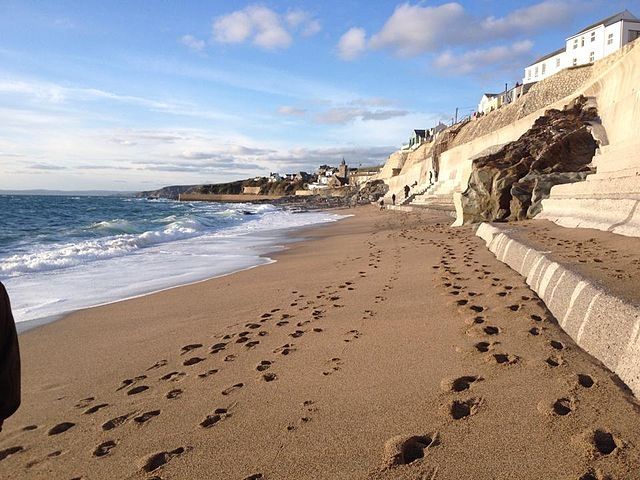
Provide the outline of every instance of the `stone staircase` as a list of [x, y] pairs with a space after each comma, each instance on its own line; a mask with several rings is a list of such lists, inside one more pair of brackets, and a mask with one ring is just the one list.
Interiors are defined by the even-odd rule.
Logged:
[[633, 138], [616, 144], [601, 146], [592, 163], [597, 169], [597, 173], [588, 176], [584, 182], [553, 186], [549, 199], [542, 200], [543, 210], [538, 218], [545, 218], [565, 227], [595, 228], [629, 236], [640, 236], [640, 138]]
[[453, 202], [453, 193], [457, 186], [457, 181], [450, 179], [437, 181], [435, 184], [428, 185], [420, 192], [416, 192], [416, 195], [411, 199], [410, 206], [415, 207], [445, 212], [455, 217], [455, 210]]

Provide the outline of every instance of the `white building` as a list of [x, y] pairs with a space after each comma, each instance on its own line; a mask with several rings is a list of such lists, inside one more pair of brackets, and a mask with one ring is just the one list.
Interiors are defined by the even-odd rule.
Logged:
[[500, 98], [500, 94], [488, 93], [484, 93], [479, 103], [477, 111], [481, 113], [486, 114], [490, 112], [499, 108], [500, 104], [499, 100]]
[[551, 53], [537, 60], [526, 68], [523, 83], [530, 83], [539, 81], [552, 75], [565, 68], [588, 64], [607, 56], [640, 37], [640, 20], [627, 10], [626, 10], [589, 26], [568, 38], [564, 48]]

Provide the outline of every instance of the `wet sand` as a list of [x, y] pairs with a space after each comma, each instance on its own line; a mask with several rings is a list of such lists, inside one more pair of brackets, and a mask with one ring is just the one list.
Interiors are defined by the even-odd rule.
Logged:
[[307, 239], [274, 256], [278, 262], [209, 281], [80, 312], [21, 335], [24, 376], [23, 406], [0, 433], [0, 478], [23, 479], [425, 479], [636, 479], [640, 466], [639, 405], [614, 376], [567, 337], [521, 277], [493, 257], [469, 228], [449, 229], [449, 218], [420, 213], [400, 214], [359, 207], [356, 216], [328, 226], [305, 231]]

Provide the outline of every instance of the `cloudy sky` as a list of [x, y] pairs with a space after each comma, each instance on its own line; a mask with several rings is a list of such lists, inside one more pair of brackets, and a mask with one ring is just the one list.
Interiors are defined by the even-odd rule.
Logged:
[[430, 127], [441, 121], [450, 122], [457, 106], [462, 115], [472, 112], [483, 91], [499, 90], [521, 78], [523, 67], [537, 57], [562, 46], [564, 38], [590, 23], [626, 8], [640, 16], [640, 0], [556, 0], [534, 1], [479, 0], [444, 3], [440, 1], [399, 2], [390, 0], [208, 1], [59, 1], [0, 0], [0, 189], [91, 189], [140, 190], [166, 185], [225, 181], [276, 171], [310, 170], [321, 163], [336, 163], [343, 157], [352, 165], [376, 165], [407, 139], [412, 128]]

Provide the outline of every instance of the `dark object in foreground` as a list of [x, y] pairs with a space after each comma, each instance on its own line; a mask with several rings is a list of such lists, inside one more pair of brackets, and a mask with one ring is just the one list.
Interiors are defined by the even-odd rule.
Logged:
[[13, 317], [11, 310], [9, 298], [4, 285], [0, 282], [0, 432], [2, 428], [3, 421], [13, 415], [20, 405], [20, 360], [18, 340], [17, 334]]

